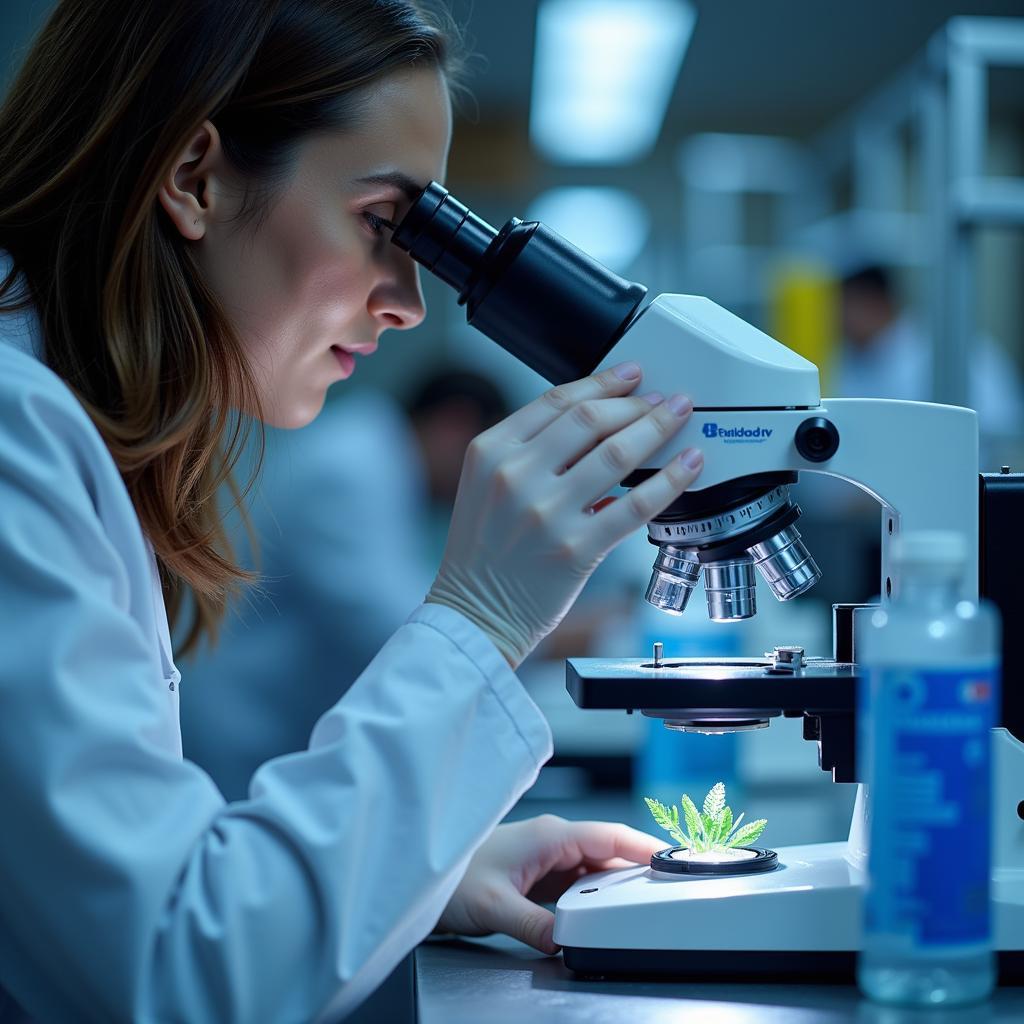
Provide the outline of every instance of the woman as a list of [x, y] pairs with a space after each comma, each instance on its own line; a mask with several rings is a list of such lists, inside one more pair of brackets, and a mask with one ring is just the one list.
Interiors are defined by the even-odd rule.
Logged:
[[411, 328], [425, 315], [414, 265], [382, 235], [383, 221], [400, 219], [419, 187], [444, 176], [450, 129], [446, 32], [406, 0], [64, 0], [37, 39], [0, 112], [0, 251], [4, 252], [0, 325], [0, 789], [5, 833], [0, 852], [0, 986], [30, 1015], [43, 1020], [313, 1021], [343, 1017], [432, 929], [478, 934], [503, 929], [552, 952], [550, 913], [526, 899], [621, 857], [642, 862], [657, 844], [625, 827], [547, 818], [494, 828], [550, 755], [550, 732], [511, 671], [559, 621], [604, 553], [681, 493], [700, 471], [700, 454], [690, 450], [623, 499], [593, 512], [593, 502], [676, 433], [690, 412], [684, 397], [635, 396], [641, 370], [631, 364], [555, 389], [477, 438], [466, 460], [443, 565], [425, 601], [312, 734], [307, 750], [268, 762], [254, 775], [248, 800], [227, 804], [203, 771], [180, 757], [177, 684], [163, 597], [173, 616], [186, 586], [197, 598], [194, 636], [214, 630], [229, 587], [243, 577], [226, 552], [212, 496], [239, 449], [237, 409], [276, 427], [301, 427], [319, 413], [328, 384], [349, 376], [387, 328]]

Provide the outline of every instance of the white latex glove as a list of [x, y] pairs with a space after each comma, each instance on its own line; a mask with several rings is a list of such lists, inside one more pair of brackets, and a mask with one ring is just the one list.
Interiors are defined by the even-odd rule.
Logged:
[[642, 376], [636, 363], [627, 363], [555, 388], [475, 438], [466, 453], [442, 565], [425, 600], [450, 606], [485, 630], [514, 669], [561, 620], [602, 558], [629, 533], [647, 523], [686, 490], [704, 466], [700, 450], [688, 448], [624, 497], [593, 505], [670, 439], [688, 420], [693, 406], [684, 395], [631, 397]]
[[560, 949], [552, 940], [554, 914], [534, 901], [553, 902], [584, 874], [637, 864], [648, 864], [652, 855], [667, 845], [665, 841], [620, 824], [591, 821], [568, 821], [552, 814], [498, 826], [474, 855], [465, 874], [434, 930], [465, 935], [482, 935], [498, 932], [508, 934], [549, 955]]

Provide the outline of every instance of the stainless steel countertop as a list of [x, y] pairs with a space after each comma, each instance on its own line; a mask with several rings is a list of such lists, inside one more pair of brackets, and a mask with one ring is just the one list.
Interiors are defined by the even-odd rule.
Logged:
[[481, 940], [428, 941], [416, 949], [418, 1024], [630, 1024], [814, 1024], [982, 1024], [1024, 1021], [1024, 987], [999, 989], [990, 1003], [958, 1010], [912, 1011], [877, 1006], [861, 998], [855, 987], [835, 985], [698, 984], [577, 980], [558, 957], [546, 957], [509, 938], [497, 936]]

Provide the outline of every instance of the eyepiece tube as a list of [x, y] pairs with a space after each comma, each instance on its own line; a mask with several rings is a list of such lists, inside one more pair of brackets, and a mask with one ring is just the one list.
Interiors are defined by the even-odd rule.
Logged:
[[460, 293], [460, 300], [470, 283], [486, 250], [498, 234], [497, 230], [474, 214], [435, 182], [428, 186], [395, 230], [391, 240], [405, 251], [410, 252], [417, 261]]
[[392, 235], [392, 241], [416, 260], [459, 292], [458, 301], [466, 306], [468, 322], [551, 382], [558, 384], [592, 373], [629, 325], [646, 293], [645, 286], [621, 278], [539, 222], [525, 222], [513, 217], [498, 231], [468, 210], [435, 181], [425, 188]]

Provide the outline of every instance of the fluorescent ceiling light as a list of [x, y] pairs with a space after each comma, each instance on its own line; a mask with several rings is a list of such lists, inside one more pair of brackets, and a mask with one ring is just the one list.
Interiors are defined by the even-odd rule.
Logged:
[[686, 0], [541, 0], [538, 15], [529, 134], [539, 151], [551, 161], [562, 163], [622, 163], [645, 155], [655, 143], [697, 17], [694, 7]]
[[621, 189], [609, 187], [559, 187], [550, 189], [535, 198], [525, 214], [527, 220], [539, 220], [599, 262], [619, 273], [625, 272], [642, 251], [650, 232], [650, 219], [644, 206], [636, 197]]

